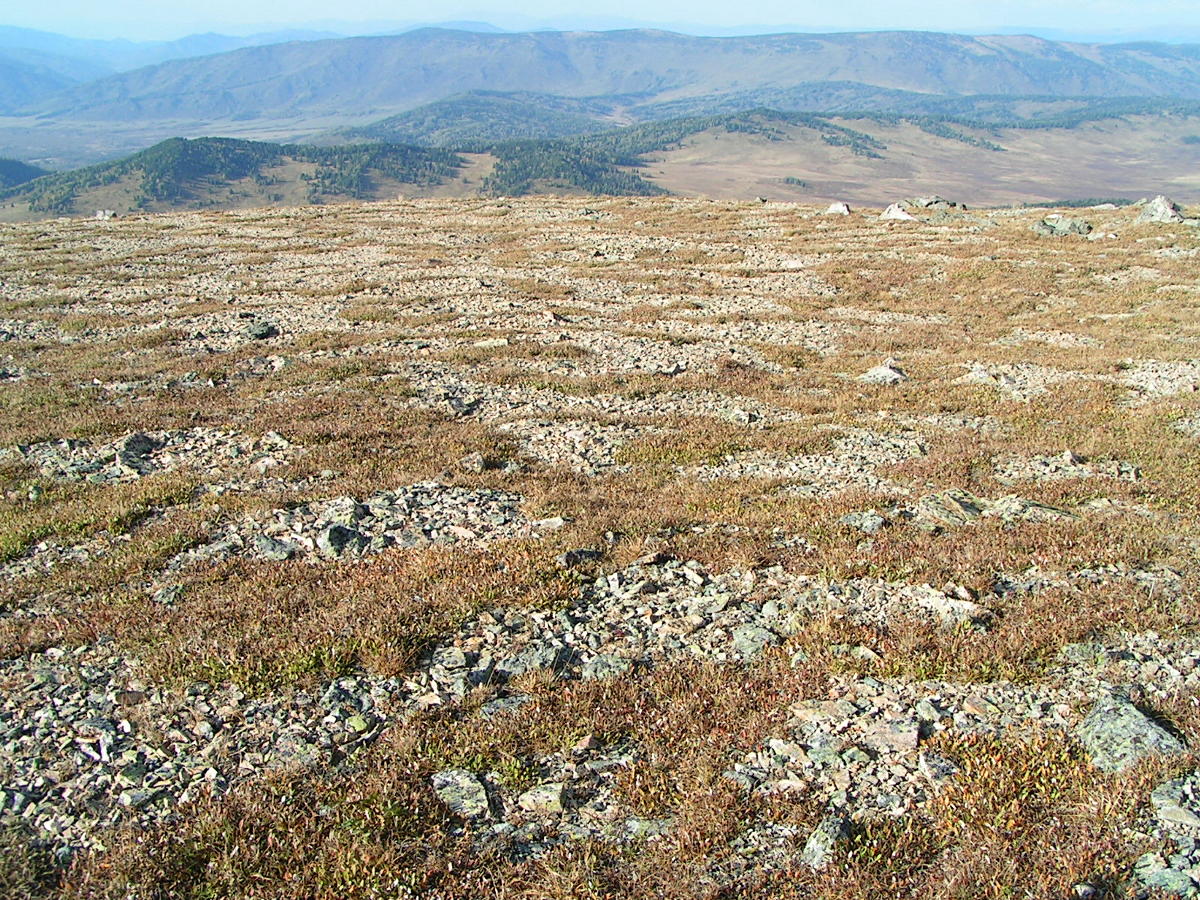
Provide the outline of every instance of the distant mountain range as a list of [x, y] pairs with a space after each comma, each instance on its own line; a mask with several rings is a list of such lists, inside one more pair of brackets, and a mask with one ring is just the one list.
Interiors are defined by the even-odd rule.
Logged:
[[983, 37], [908, 32], [709, 38], [642, 30], [610, 32], [491, 34], [424, 28], [403, 35], [294, 42], [248, 47], [196, 58], [175, 60], [77, 85], [26, 110], [57, 120], [126, 122], [168, 119], [195, 122], [367, 117], [380, 118], [467, 91], [533, 92], [575, 98], [625, 96], [659, 104], [794, 88], [816, 82], [840, 81], [889, 90], [947, 95], [1154, 96], [1200, 99], [1200, 46], [1155, 44], [1103, 45], [1068, 44], [1021, 36]]
[[[777, 178], [746, 169], [750, 158], [764, 172], [789, 167], [788, 195], [879, 197], [861, 179], [925, 171], [925, 161], [900, 159], [936, 146], [946, 153], [946, 179], [957, 177], [953, 165], [992, 167], [1001, 149], [1030, 154], [1031, 165], [1063, 165], [1040, 159], [1036, 131], [1070, 157], [1064, 136], [1078, 128], [1103, 141], [1107, 129], [1121, 136], [1114, 152], [1082, 167], [1075, 179], [1060, 171], [1005, 177], [1037, 197], [1055, 191], [1106, 193], [1103, 178], [1138, 189], [1151, 169], [1191, 189], [1200, 113], [1200, 45], [1063, 43], [1025, 36], [973, 37], [938, 33], [883, 32], [706, 38], [652, 30], [508, 33], [427, 28], [396, 35], [331, 39], [309, 32], [235, 38], [211, 35], [152, 45], [84, 41], [0, 27], [0, 116], [0, 155], [66, 171], [62, 176], [2, 181], [9, 216], [85, 211], [90, 204], [125, 210], [304, 202], [384, 197], [396, 192], [513, 194], [549, 190], [585, 193], [738, 192], [775, 186]], [[138, 56], [203, 53], [118, 72]], [[964, 183], [992, 198], [1007, 195], [969, 177]], [[713, 181], [716, 161], [739, 174]], [[1153, 163], [1134, 179], [1123, 175], [1146, 159]], [[726, 157], [734, 144], [747, 156]], [[177, 140], [218, 136], [231, 141]]]

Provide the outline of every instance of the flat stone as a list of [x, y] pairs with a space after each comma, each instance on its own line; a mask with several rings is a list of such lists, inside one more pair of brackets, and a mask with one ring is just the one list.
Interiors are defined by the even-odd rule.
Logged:
[[602, 654], [591, 659], [581, 667], [580, 677], [584, 680], [604, 680], [618, 678], [627, 674], [632, 670], [633, 664], [630, 659], [613, 655]]
[[549, 814], [562, 813], [564, 806], [564, 785], [560, 783], [544, 783], [531, 788], [520, 795], [517, 800], [517, 805], [525, 811], [537, 814]]
[[431, 778], [431, 783], [439, 798], [453, 813], [468, 819], [474, 819], [486, 816], [490, 809], [485, 785], [472, 773], [462, 769], [448, 769], [434, 774]]
[[897, 365], [889, 362], [872, 368], [859, 376], [857, 380], [863, 383], [881, 385], [894, 385], [909, 380], [907, 373]]

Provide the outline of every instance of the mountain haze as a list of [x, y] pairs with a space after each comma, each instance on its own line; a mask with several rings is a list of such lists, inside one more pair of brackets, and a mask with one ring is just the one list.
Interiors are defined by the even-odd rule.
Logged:
[[79, 120], [209, 120], [390, 114], [472, 90], [529, 91], [577, 98], [632, 94], [659, 102], [834, 80], [920, 93], [1079, 96], [1169, 96], [1200, 99], [1200, 47], [1150, 44], [1092, 45], [1059, 43], [1031, 37], [982, 37], [908, 32], [708, 38], [645, 30], [606, 32], [487, 34], [425, 28], [403, 35], [275, 44], [162, 64], [113, 76], [68, 90], [39, 109], [55, 117]]

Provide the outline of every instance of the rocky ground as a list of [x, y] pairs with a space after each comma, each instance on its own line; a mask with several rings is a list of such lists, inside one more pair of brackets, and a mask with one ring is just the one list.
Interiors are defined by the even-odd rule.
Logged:
[[1200, 632], [1196, 632], [1200, 479], [1200, 229], [1167, 208], [983, 212], [908, 203], [905, 217], [699, 200], [437, 201], [44, 223], [0, 229], [0, 477], [0, 827], [0, 894], [15, 896], [962, 896], [1200, 896]]

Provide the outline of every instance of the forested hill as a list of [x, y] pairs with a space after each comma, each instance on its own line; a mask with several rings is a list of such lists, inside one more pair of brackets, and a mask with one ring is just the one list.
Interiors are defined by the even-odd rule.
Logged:
[[67, 172], [52, 174], [0, 191], [0, 202], [24, 202], [35, 213], [68, 214], [88, 211], [88, 203], [143, 210], [220, 206], [237, 195], [248, 202], [321, 202], [331, 199], [368, 199], [397, 184], [429, 185], [454, 176], [462, 160], [450, 151], [380, 143], [331, 147], [287, 145], [222, 138], [182, 139], [176, 137], [127, 158]]

